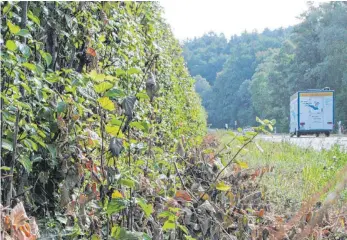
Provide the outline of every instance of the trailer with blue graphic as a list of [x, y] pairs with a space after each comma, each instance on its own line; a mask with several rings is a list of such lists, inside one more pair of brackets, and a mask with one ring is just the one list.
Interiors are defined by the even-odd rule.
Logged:
[[292, 95], [290, 99], [290, 132], [291, 136], [296, 135], [298, 138], [302, 135], [308, 135], [313, 134], [317, 136], [320, 134], [324, 134], [328, 137], [333, 130], [334, 126], [334, 91], [327, 88], [320, 90], [315, 89], [303, 91], [300, 91]]

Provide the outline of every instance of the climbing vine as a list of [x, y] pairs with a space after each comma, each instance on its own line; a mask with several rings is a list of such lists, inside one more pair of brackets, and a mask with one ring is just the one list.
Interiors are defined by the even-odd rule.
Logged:
[[[162, 18], [160, 6], [153, 2], [1, 2], [1, 151], [1, 168], [2, 180], [1, 200], [8, 209], [12, 209], [6, 228], [19, 239], [35, 239], [38, 235], [35, 226], [39, 225], [41, 237], [63, 236], [72, 238], [105, 239], [110, 237], [121, 239], [138, 237], [155, 239], [153, 232], [171, 229], [170, 221], [161, 226], [152, 216], [155, 211], [153, 205], [156, 198], [173, 196], [181, 183], [162, 184], [161, 175], [173, 171], [177, 145], [182, 145], [186, 148], [199, 144], [205, 131], [205, 115], [200, 105], [200, 101], [193, 89], [193, 82], [184, 66], [180, 47]], [[29, 220], [25, 213], [37, 217], [36, 221], [16, 223], [14, 213], [24, 213], [24, 221]]]

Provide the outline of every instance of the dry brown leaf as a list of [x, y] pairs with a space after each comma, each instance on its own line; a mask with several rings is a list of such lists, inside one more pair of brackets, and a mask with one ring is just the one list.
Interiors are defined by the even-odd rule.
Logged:
[[26, 221], [30, 219], [28, 217], [26, 214], [26, 210], [25, 212], [24, 206], [22, 202], [20, 202], [12, 209], [10, 217], [12, 226], [16, 229], [20, 227], [25, 225]]
[[190, 201], [192, 200], [190, 194], [183, 190], [178, 190], [176, 193], [175, 198], [178, 199], [184, 200], [186, 201]]
[[204, 200], [209, 200], [209, 195], [206, 193], [200, 193], [200, 198], [202, 198]]
[[40, 237], [38, 225], [37, 226], [36, 219], [33, 217], [31, 217], [29, 221], [30, 226], [31, 230], [31, 233], [37, 237]]

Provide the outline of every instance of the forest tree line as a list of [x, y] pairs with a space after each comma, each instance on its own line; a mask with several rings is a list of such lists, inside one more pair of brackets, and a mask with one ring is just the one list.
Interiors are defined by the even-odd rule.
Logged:
[[343, 2], [331, 2], [315, 6], [311, 3], [308, 10], [301, 15], [301, 23], [291, 27], [272, 30], [266, 29], [262, 33], [252, 32], [245, 32], [238, 36], [234, 36], [228, 41], [223, 34], [218, 34], [211, 32], [199, 38], [184, 41], [184, 55], [189, 71], [196, 80], [196, 90], [200, 95], [208, 114], [208, 121], [214, 127], [223, 127], [226, 123], [233, 126], [236, 120], [241, 127], [254, 125], [256, 117], [271, 119], [277, 119], [277, 131], [288, 132], [289, 124], [289, 100], [291, 95], [300, 90], [330, 88], [335, 91], [335, 119], [347, 125], [347, 110], [345, 106], [347, 98], [347, 4]]

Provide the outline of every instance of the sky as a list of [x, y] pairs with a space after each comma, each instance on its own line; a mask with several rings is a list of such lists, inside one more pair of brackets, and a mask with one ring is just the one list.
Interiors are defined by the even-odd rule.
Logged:
[[158, 0], [164, 9], [164, 17], [170, 25], [176, 38], [180, 40], [202, 36], [205, 33], [212, 31], [219, 33], [224, 33], [228, 39], [234, 34], [238, 35], [246, 30], [250, 32], [254, 30], [261, 32], [266, 28], [273, 29], [281, 27], [287, 27], [301, 22], [297, 17], [307, 9], [306, 1], [290, 0], [278, 0], [276, 1], [266, 0], [179, 0]]

